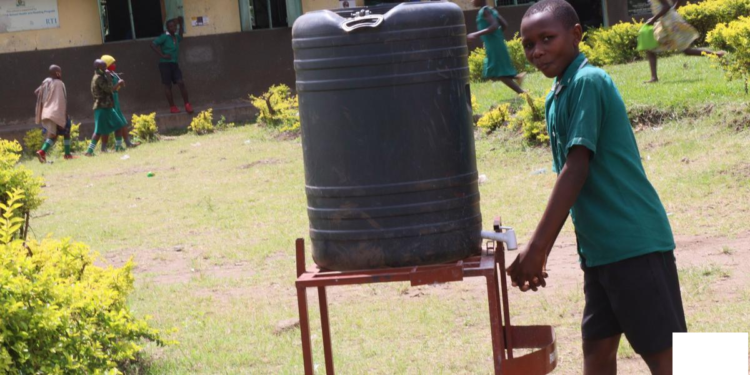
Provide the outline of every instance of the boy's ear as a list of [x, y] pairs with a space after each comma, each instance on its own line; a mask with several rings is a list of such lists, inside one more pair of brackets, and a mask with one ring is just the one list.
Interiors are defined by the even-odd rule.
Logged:
[[578, 46], [582, 40], [583, 33], [581, 24], [576, 24], [571, 30], [575, 44], [576, 48]]

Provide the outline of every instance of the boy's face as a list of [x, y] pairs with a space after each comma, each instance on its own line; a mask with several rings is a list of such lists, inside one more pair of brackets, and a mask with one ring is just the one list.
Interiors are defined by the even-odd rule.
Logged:
[[177, 30], [177, 27], [175, 22], [173, 21], [171, 21], [167, 23], [167, 29], [170, 34], [175, 34]]
[[568, 28], [550, 12], [540, 12], [522, 20], [521, 27], [521, 39], [526, 58], [548, 78], [560, 77], [569, 65], [579, 54], [578, 46], [582, 37], [582, 30], [580, 24]]

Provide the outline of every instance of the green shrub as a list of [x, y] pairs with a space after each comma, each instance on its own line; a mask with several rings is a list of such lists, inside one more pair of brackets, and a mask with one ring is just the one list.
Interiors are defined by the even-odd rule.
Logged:
[[300, 128], [299, 109], [298, 97], [291, 94], [291, 89], [283, 84], [271, 86], [268, 91], [258, 97], [250, 95], [250, 99], [254, 107], [259, 110], [258, 121], [260, 124], [278, 129], [282, 131], [295, 131]]
[[536, 71], [536, 68], [527, 60], [523, 46], [520, 38], [518, 33], [514, 34], [514, 38], [507, 42], [508, 51], [510, 55], [512, 61], [516, 69], [519, 73], [523, 72], [530, 73]]
[[134, 318], [127, 305], [127, 297], [133, 289], [132, 261], [128, 261], [121, 269], [103, 268], [96, 265], [97, 255], [82, 243], [46, 238], [40, 242], [13, 240], [23, 221], [16, 214], [21, 207], [21, 191], [14, 191], [7, 204], [0, 205], [3, 212], [0, 228], [0, 317], [0, 373], [35, 374], [121, 374], [119, 367], [134, 359], [141, 350], [140, 341], [145, 338], [163, 346], [171, 343], [162, 339], [159, 331], [149, 326], [147, 320]]
[[23, 138], [23, 149], [28, 155], [32, 156], [39, 150], [40, 150], [46, 140], [46, 137], [43, 133], [41, 128], [36, 128], [26, 132]]
[[210, 109], [200, 112], [196, 117], [194, 117], [190, 124], [189, 129], [195, 133], [195, 134], [202, 135], [215, 132], [214, 131], [213, 116], [212, 112], [212, 108], [208, 108]]
[[132, 119], [132, 129], [130, 133], [131, 135], [141, 141], [147, 142], [158, 141], [158, 127], [155, 120], [156, 114], [155, 112], [145, 115], [139, 115], [133, 114]]
[[549, 140], [549, 136], [547, 130], [545, 116], [545, 97], [539, 97], [535, 98], [528, 94], [523, 94], [525, 101], [523, 105], [510, 122], [508, 127], [512, 130], [521, 130], [524, 140], [531, 145], [545, 145]]
[[750, 17], [743, 17], [738, 20], [725, 24], [720, 24], [712, 31], [708, 35], [707, 40], [714, 48], [727, 50], [729, 53], [721, 58], [711, 55], [710, 57], [724, 69], [727, 79], [742, 79], [745, 83], [745, 92], [748, 93], [748, 81], [750, 81]]
[[491, 109], [481, 116], [477, 123], [477, 127], [484, 129], [488, 134], [503, 126], [510, 120], [510, 106], [506, 103]]
[[586, 33], [584, 40], [579, 47], [589, 60], [592, 65], [599, 66], [628, 63], [641, 58], [641, 54], [637, 50], [637, 40], [638, 32], [643, 23], [619, 23], [607, 28], [600, 28], [592, 30]]
[[470, 72], [470, 82], [479, 82], [483, 81], [483, 75], [482, 77], [484, 60], [486, 57], [486, 52], [484, 48], [477, 48], [471, 52], [468, 58], [468, 64]]
[[684, 5], [678, 9], [678, 13], [689, 23], [699, 31], [700, 37], [695, 43], [701, 45], [706, 43], [708, 33], [722, 23], [728, 23], [736, 20], [744, 16], [750, 16], [750, 0], [705, 0], [701, 2]]
[[217, 122], [216, 127], [219, 130], [224, 130], [235, 127], [235, 123], [231, 122], [226, 122], [226, 118], [222, 115], [219, 121]]
[[43, 200], [40, 196], [42, 183], [42, 179], [34, 176], [33, 172], [17, 164], [21, 157], [22, 147], [17, 141], [11, 141], [0, 139], [0, 194], [5, 197], [11, 192], [17, 189], [23, 192], [20, 202], [23, 206], [26, 213], [38, 208]]

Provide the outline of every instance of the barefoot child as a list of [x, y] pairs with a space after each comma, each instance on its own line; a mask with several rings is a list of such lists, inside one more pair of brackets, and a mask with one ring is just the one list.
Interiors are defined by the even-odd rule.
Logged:
[[[114, 109], [117, 115], [126, 125], [123, 129], [122, 133], [123, 137], [122, 139], [128, 148], [138, 147], [139, 143], [132, 143], [129, 138], [129, 130], [127, 124], [127, 120], [121, 110], [119, 98], [119, 94], [120, 88], [113, 93]], [[107, 66], [107, 72], [109, 72], [113, 80], [113, 85], [117, 86], [117, 85], [121, 79], [119, 75], [116, 71], [116, 62], [115, 58], [109, 55], [102, 55], [101, 60], [105, 62]], [[106, 152], [107, 143], [108, 143], [109, 134], [101, 136], [102, 144], [101, 146], [102, 152]], [[116, 150], [122, 150], [123, 148], [121, 144], [119, 146], [116, 142]]]
[[554, 85], [546, 100], [546, 118], [553, 157], [553, 170], [559, 174], [545, 211], [528, 244], [507, 270], [513, 285], [524, 291], [546, 285], [544, 267], [547, 256], [570, 212], [575, 229], [580, 265], [584, 273], [585, 305], [582, 322], [584, 374], [615, 374], [618, 345], [623, 332], [637, 354], [643, 358], [653, 374], [672, 374], [672, 333], [687, 331], [674, 255], [675, 244], [665, 209], [645, 173], [624, 103], [613, 81], [606, 72], [590, 65], [578, 49], [582, 36], [582, 29], [574, 9], [565, 0], [544, 0], [531, 6], [521, 21], [521, 39], [527, 59], [547, 77], [556, 79]]
[[721, 57], [726, 53], [722, 51], [715, 52], [710, 50], [699, 48], [689, 48], [692, 44], [699, 36], [699, 32], [686, 22], [676, 11], [680, 6], [681, 0], [650, 0], [653, 17], [646, 21], [646, 25], [655, 25], [654, 30], [654, 35], [659, 45], [656, 49], [652, 50], [646, 52], [649, 62], [651, 73], [651, 79], [644, 83], [653, 83], [658, 82], [657, 67], [657, 52], [678, 51], [690, 56], [702, 56], [704, 52], [708, 54], [713, 54]]
[[524, 93], [520, 86], [523, 79], [523, 75], [519, 75], [516, 70], [509, 55], [503, 34], [503, 30], [507, 28], [507, 23], [499, 14], [495, 9], [487, 6], [482, 6], [487, 3], [483, 0], [472, 0], [472, 4], [476, 7], [481, 7], [478, 13], [476, 21], [479, 31], [467, 35], [467, 39], [472, 40], [481, 37], [485, 47], [486, 55], [483, 65], [483, 69], [482, 76], [487, 79], [495, 81], [500, 81], [519, 94]]
[[[178, 64], [179, 52], [180, 44], [183, 38], [184, 30], [184, 19], [181, 17], [167, 21], [167, 33], [163, 34], [154, 40], [151, 47], [160, 57], [159, 67], [161, 79], [170, 108], [171, 113], [179, 113], [179, 110], [175, 104], [172, 93], [172, 85], [177, 84], [180, 89], [187, 113], [193, 113], [193, 109], [189, 101], [187, 89], [183, 81], [182, 72]], [[179, 23], [179, 33], [177, 33], [178, 21]]]
[[45, 163], [48, 150], [52, 148], [59, 134], [63, 134], [65, 151], [64, 159], [74, 159], [71, 154], [70, 123], [67, 114], [67, 95], [65, 85], [62, 80], [62, 72], [60, 67], [56, 65], [52, 65], [49, 69], [49, 77], [43, 81], [40, 87], [34, 91], [37, 96], [36, 111], [36, 123], [42, 125], [47, 134], [47, 138], [41, 149], [36, 152], [37, 157], [41, 163]]
[[123, 130], [127, 124], [122, 117], [118, 116], [114, 108], [114, 103], [113, 94], [123, 86], [126, 81], [120, 80], [117, 84], [113, 84], [113, 77], [106, 70], [106, 63], [101, 60], [95, 60], [94, 65], [95, 73], [92, 79], [91, 87], [91, 91], [94, 98], [94, 107], [95, 130], [90, 144], [85, 156], [93, 156], [96, 144], [101, 136], [115, 132], [116, 141], [121, 145]]

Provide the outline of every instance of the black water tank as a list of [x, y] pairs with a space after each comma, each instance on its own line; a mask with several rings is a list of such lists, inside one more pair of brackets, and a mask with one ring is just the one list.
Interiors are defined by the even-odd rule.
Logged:
[[480, 252], [481, 219], [468, 78], [466, 32], [463, 11], [452, 2], [408, 3], [342, 10], [309, 12], [296, 20], [292, 33], [301, 122], [310, 233], [313, 244], [313, 258], [320, 267], [335, 270], [347, 270], [432, 264], [458, 260]]

